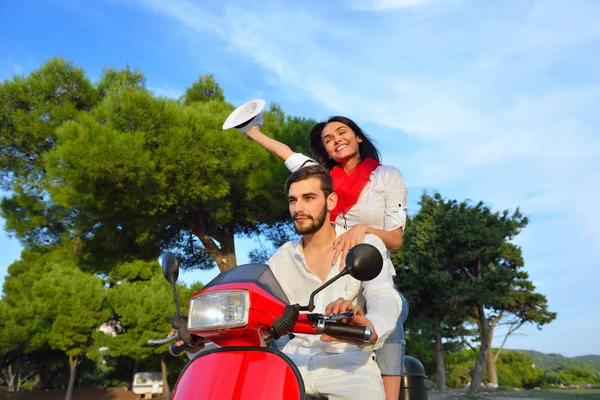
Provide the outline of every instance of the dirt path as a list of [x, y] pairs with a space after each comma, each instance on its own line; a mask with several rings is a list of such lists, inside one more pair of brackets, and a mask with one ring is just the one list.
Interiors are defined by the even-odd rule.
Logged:
[[[140, 397], [124, 388], [78, 388], [73, 391], [72, 400], [139, 400]], [[0, 400], [65, 400], [65, 390], [50, 390], [48, 391], [24, 392], [12, 393], [0, 392]]]

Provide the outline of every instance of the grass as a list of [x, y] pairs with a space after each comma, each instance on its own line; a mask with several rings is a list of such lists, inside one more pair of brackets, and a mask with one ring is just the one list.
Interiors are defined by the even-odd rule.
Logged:
[[539, 398], [552, 400], [573, 399], [600, 399], [600, 389], [546, 389], [548, 390], [536, 391], [526, 391], [527, 396], [524, 396], [525, 398], [530, 397]]
[[596, 399], [600, 400], [600, 389], [558, 389], [536, 390], [504, 391], [494, 391], [480, 392], [474, 395], [461, 391], [457, 391], [447, 392], [443, 394], [434, 392], [430, 392], [429, 398], [432, 400], [469, 400], [500, 399], [504, 400], [509, 399], [532, 399], [555, 400], [580, 399]]

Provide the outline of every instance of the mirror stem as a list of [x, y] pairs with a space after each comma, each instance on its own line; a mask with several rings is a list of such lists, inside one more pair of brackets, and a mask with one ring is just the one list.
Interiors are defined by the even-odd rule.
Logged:
[[301, 307], [301, 311], [307, 311], [311, 312], [315, 309], [314, 300], [315, 295], [336, 281], [343, 276], [344, 276], [350, 273], [350, 269], [346, 268], [345, 269], [341, 271], [338, 275], [333, 278], [320, 287], [315, 290], [310, 296], [309, 303], [307, 307]]
[[180, 308], [178, 296], [176, 287], [175, 278], [174, 280], [172, 276], [170, 280], [170, 281], [172, 288], [175, 302], [176, 308], [176, 315], [177, 317], [180, 316]]

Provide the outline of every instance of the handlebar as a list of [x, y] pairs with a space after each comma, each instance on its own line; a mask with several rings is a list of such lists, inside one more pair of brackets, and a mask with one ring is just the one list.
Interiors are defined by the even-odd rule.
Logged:
[[157, 340], [149, 339], [147, 342], [148, 345], [161, 345], [166, 344], [179, 339], [179, 335], [178, 333], [173, 336], [162, 339]]
[[342, 324], [335, 321], [319, 320], [317, 324], [316, 333], [319, 334], [326, 334], [340, 338], [370, 342], [372, 335], [372, 331], [370, 327], [359, 326], [357, 325]]
[[[168, 350], [170, 354], [176, 357], [180, 355], [194, 346], [185, 343], [180, 346], [179, 347], [176, 343], [172, 343]], [[174, 336], [156, 340], [150, 339], [147, 342], [148, 345], [161, 345], [169, 343], [180, 339], [178, 332]]]

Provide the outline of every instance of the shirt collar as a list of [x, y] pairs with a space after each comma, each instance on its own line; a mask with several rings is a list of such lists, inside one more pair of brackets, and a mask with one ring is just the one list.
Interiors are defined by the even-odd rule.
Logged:
[[[293, 253], [295, 258], [302, 261], [305, 266], [306, 270], [308, 267], [306, 263], [303, 251], [303, 238], [301, 237], [300, 239], [294, 240], [292, 242]], [[341, 257], [338, 257], [333, 267], [334, 267], [336, 271], [339, 271], [339, 269]], [[341, 234], [336, 231], [336, 237], [341, 236], [339, 235]]]
[[301, 257], [299, 258], [304, 259], [303, 248], [303, 244], [302, 246], [303, 240], [303, 238], [302, 238], [292, 241], [292, 247], [294, 252], [294, 256]]

